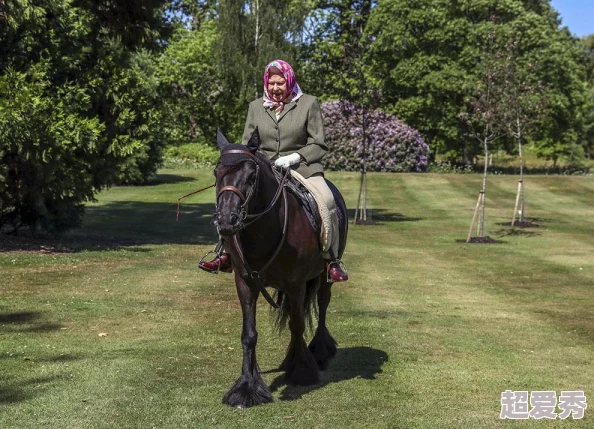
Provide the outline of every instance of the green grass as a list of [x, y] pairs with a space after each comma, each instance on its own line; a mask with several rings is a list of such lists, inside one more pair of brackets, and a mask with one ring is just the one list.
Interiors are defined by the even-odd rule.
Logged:
[[[241, 371], [241, 315], [231, 275], [212, 276], [197, 270], [196, 263], [217, 239], [212, 229], [213, 195], [211, 190], [182, 202], [180, 221], [175, 223], [176, 198], [214, 181], [209, 169], [196, 170], [164, 170], [152, 187], [115, 187], [99, 195], [97, 203], [89, 204], [83, 227], [58, 240], [1, 238], [0, 253], [0, 428], [292, 428], [390, 428], [593, 427], [594, 387], [594, 185], [592, 177], [529, 176], [526, 180], [527, 215], [541, 227], [513, 232], [497, 223], [510, 222], [517, 183], [515, 176], [490, 176], [487, 191], [488, 233], [502, 243], [487, 245], [458, 242], [466, 237], [481, 181], [478, 175], [369, 174], [369, 200], [376, 226], [352, 226], [345, 259], [351, 280], [334, 286], [328, 327], [339, 343], [339, 353], [316, 387], [292, 388], [279, 384], [281, 374], [273, 371], [282, 360], [289, 336], [273, 332], [266, 302], [260, 299], [258, 359], [266, 381], [273, 386], [275, 403], [240, 411], [221, 404], [221, 399]], [[505, 390], [585, 390], [589, 406], [582, 421], [500, 421], [500, 393]], [[360, 183], [358, 174], [330, 173], [353, 209]]]

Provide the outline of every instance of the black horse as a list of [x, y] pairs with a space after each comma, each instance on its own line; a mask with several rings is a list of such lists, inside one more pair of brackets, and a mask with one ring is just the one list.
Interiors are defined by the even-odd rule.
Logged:
[[[278, 308], [277, 323], [283, 328], [288, 320], [291, 338], [286, 356], [279, 368], [285, 371], [285, 382], [295, 385], [310, 385], [319, 382], [319, 369], [325, 369], [337, 352], [336, 343], [326, 327], [326, 313], [331, 297], [331, 286], [317, 236], [297, 198], [285, 190], [284, 181], [289, 173], [274, 171], [268, 156], [259, 150], [260, 140], [256, 129], [247, 146], [232, 144], [219, 132], [218, 143], [221, 154], [215, 170], [217, 195], [215, 223], [222, 238], [224, 248], [231, 257], [236, 286], [243, 314], [242, 344], [243, 348], [243, 362], [241, 375], [223, 398], [223, 403], [236, 407], [248, 407], [273, 401], [270, 389], [262, 379], [256, 357], [257, 332], [256, 327], [256, 303], [260, 293], [272, 304]], [[340, 249], [338, 257], [342, 256], [346, 243], [348, 225], [344, 200], [334, 186], [327, 182], [335, 195], [340, 223]], [[318, 325], [311, 343], [307, 346], [304, 339], [306, 326], [317, 308]], [[275, 288], [276, 302], [266, 292], [265, 285]]]

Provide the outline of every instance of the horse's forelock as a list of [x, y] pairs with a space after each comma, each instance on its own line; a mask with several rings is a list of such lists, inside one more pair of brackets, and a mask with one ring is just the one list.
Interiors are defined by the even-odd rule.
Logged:
[[235, 144], [229, 144], [225, 149], [225, 151], [232, 150], [238, 150], [244, 153], [223, 153], [218, 160], [218, 164], [225, 166], [235, 166], [244, 161], [249, 160], [255, 160], [257, 164], [261, 165], [265, 163], [269, 163], [268, 157], [260, 151], [256, 152], [253, 158], [250, 154], [250, 152], [245, 145]]

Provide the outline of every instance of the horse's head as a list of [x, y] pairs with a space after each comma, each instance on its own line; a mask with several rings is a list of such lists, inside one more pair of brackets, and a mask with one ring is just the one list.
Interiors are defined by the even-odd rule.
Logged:
[[221, 155], [215, 168], [214, 173], [216, 180], [216, 205], [215, 222], [221, 235], [233, 235], [242, 229], [251, 203], [257, 193], [260, 174], [261, 156], [257, 152], [260, 142], [257, 128], [252, 135], [247, 146], [229, 143], [222, 133], [218, 130], [217, 141]]

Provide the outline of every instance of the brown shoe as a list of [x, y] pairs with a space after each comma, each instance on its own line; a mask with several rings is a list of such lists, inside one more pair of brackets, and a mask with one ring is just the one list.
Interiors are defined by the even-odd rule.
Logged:
[[343, 282], [348, 280], [348, 274], [342, 269], [340, 265], [340, 261], [331, 261], [328, 266], [328, 276], [330, 281], [335, 282]]
[[226, 252], [222, 252], [220, 256], [217, 255], [213, 260], [209, 261], [200, 261], [199, 266], [202, 269], [208, 272], [216, 273], [220, 271], [222, 272], [231, 273], [232, 271], [232, 267], [230, 257]]

